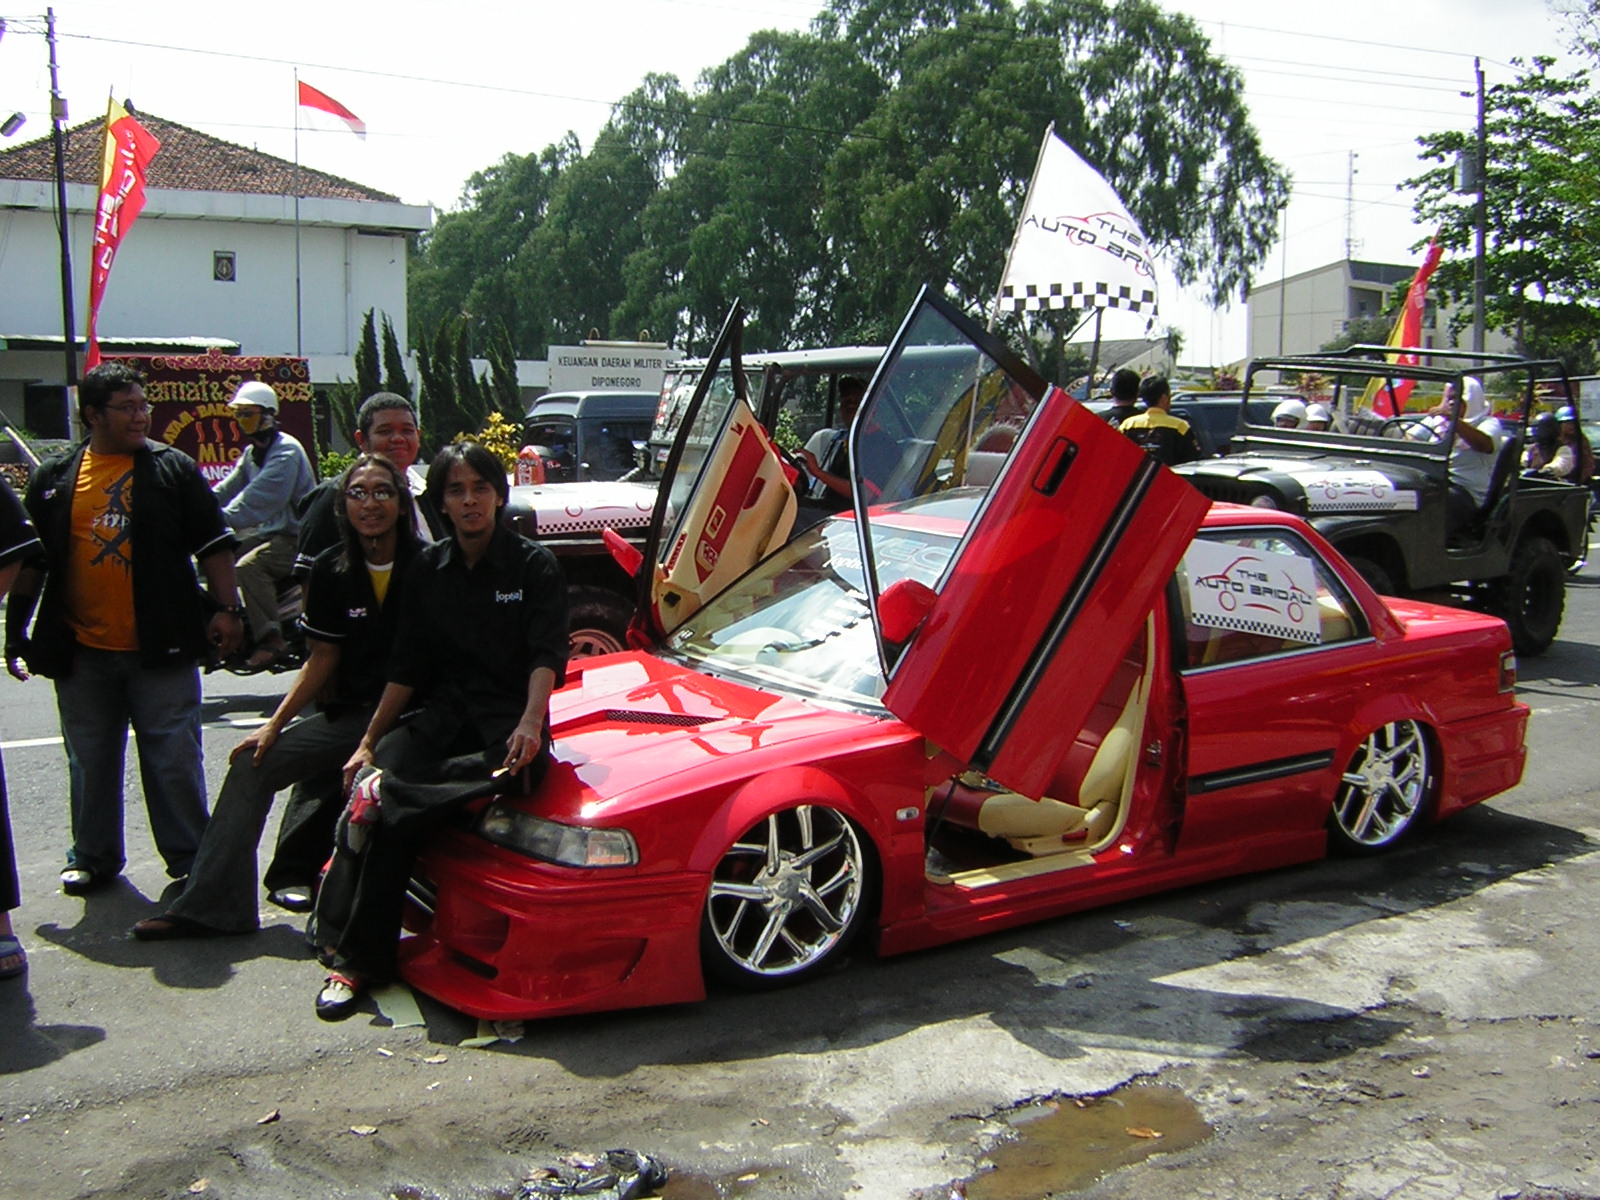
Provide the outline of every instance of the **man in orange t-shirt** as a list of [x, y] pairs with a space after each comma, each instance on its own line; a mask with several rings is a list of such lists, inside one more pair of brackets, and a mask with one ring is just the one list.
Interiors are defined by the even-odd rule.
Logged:
[[[72, 843], [60, 881], [65, 892], [81, 895], [116, 877], [124, 867], [123, 799], [124, 749], [129, 726], [135, 735], [145, 800], [156, 845], [174, 880], [188, 875], [207, 817], [201, 738], [199, 662], [212, 647], [227, 654], [238, 646], [243, 630], [233, 557], [235, 540], [223, 523], [220, 507], [193, 461], [172, 447], [147, 440], [151, 417], [138, 372], [112, 361], [89, 371], [79, 388], [80, 415], [89, 436], [71, 452], [43, 463], [30, 482], [26, 504], [45, 552], [22, 571], [6, 609], [6, 669], [19, 680], [38, 673], [53, 679], [69, 767]], [[195, 574], [196, 561], [206, 577], [211, 603], [208, 607]]]

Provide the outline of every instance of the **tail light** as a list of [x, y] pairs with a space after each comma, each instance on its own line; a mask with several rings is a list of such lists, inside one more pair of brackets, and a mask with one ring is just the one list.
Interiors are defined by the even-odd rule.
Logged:
[[1499, 680], [1498, 684], [1499, 692], [1503, 694], [1513, 692], [1516, 686], [1517, 678], [1517, 669], [1515, 651], [1504, 651], [1500, 657], [1499, 666]]

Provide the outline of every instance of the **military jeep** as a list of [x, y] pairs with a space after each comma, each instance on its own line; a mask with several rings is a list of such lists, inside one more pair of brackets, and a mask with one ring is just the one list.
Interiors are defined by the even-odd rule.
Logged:
[[[1177, 467], [1177, 471], [1212, 499], [1291, 511], [1307, 519], [1383, 594], [1437, 599], [1494, 613], [1507, 621], [1520, 654], [1541, 654], [1555, 638], [1563, 615], [1566, 571], [1586, 553], [1588, 489], [1574, 484], [1521, 472], [1522, 456], [1537, 380], [1562, 373], [1561, 364], [1506, 355], [1357, 346], [1335, 354], [1254, 359], [1247, 370], [1232, 454]], [[1463, 529], [1447, 530], [1451, 454], [1457, 433], [1454, 421], [1421, 412], [1422, 396], [1437, 402], [1448, 384], [1461, 395], [1467, 375], [1480, 378], [1506, 434], [1495, 460], [1486, 499]], [[1251, 420], [1251, 397], [1288, 378], [1326, 398], [1337, 417], [1327, 431], [1266, 427]], [[1388, 354], [1415, 356], [1415, 364], [1399, 365], [1381, 359]], [[1406, 394], [1414, 390], [1414, 412], [1403, 412]]]

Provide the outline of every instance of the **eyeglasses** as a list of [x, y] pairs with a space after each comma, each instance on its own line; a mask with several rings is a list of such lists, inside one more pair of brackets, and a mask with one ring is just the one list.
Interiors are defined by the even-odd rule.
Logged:
[[108, 410], [131, 416], [136, 415], [147, 415], [151, 411], [148, 402], [140, 402], [131, 404], [108, 404], [103, 407]]
[[396, 496], [395, 490], [388, 487], [377, 487], [370, 489], [358, 486], [353, 486], [345, 489], [345, 496], [347, 500], [358, 503], [363, 503], [370, 499], [382, 503], [394, 500]]

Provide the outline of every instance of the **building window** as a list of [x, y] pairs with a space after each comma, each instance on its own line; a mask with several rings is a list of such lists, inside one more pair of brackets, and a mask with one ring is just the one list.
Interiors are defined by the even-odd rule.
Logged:
[[215, 251], [213, 257], [213, 280], [220, 282], [234, 282], [236, 278], [236, 268], [235, 253], [226, 251]]

